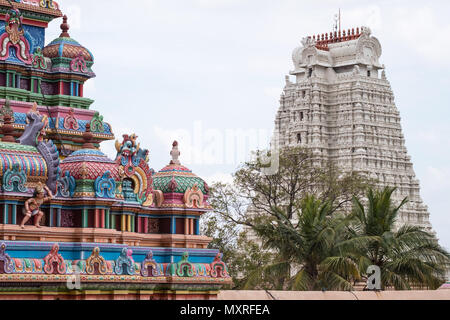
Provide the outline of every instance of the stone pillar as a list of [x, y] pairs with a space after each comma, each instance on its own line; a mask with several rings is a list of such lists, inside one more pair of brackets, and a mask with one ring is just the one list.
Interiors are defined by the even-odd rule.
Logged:
[[175, 217], [171, 217], [171, 234], [176, 234], [176, 219]]
[[57, 227], [61, 227], [61, 208], [57, 208]]
[[100, 213], [98, 208], [95, 209], [94, 224], [94, 228], [98, 228], [100, 227], [100, 223], [99, 218]]
[[110, 229], [110, 224], [111, 226], [110, 221], [111, 223], [110, 209], [106, 209], [105, 212], [105, 219], [106, 223], [105, 227], [106, 229]]
[[88, 209], [84, 208], [82, 211], [82, 227], [84, 228], [88, 228]]
[[149, 229], [148, 228], [149, 223], [149, 219], [148, 217], [144, 217], [144, 228], [143, 233], [146, 233], [147, 234]]

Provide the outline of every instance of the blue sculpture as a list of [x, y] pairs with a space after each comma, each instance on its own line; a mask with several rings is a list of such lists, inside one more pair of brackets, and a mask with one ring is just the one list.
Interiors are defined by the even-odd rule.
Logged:
[[120, 275], [125, 274], [130, 275], [134, 275], [136, 271], [135, 264], [134, 266], [134, 261], [132, 258], [132, 251], [131, 249], [123, 248], [121, 253], [117, 260], [115, 262], [115, 266], [114, 270], [116, 274]]
[[3, 176], [3, 189], [4, 191], [13, 192], [25, 192], [28, 190], [25, 186], [26, 180], [27, 182], [27, 177], [24, 171], [22, 171], [19, 164], [17, 163], [12, 164], [12, 168], [7, 170]]
[[106, 171], [103, 175], [104, 176], [96, 178], [94, 183], [94, 187], [96, 196], [102, 198], [115, 198], [115, 194], [116, 186], [115, 180], [111, 177], [111, 173], [110, 171]]
[[61, 176], [61, 169], [58, 168], [57, 189], [57, 194], [60, 196], [65, 197], [63, 198], [73, 197], [75, 191], [76, 185], [76, 181], [74, 177], [70, 175], [70, 171], [66, 170], [64, 176]]

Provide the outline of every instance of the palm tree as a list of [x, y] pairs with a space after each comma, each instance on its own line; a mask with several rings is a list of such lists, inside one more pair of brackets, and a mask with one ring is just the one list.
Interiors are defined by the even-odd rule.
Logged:
[[275, 254], [273, 263], [255, 271], [249, 277], [246, 288], [264, 287], [265, 289], [318, 290], [352, 290], [352, 280], [359, 280], [359, 271], [356, 263], [344, 252], [345, 248], [338, 245], [343, 239], [345, 224], [343, 217], [336, 214], [331, 215], [331, 207], [329, 203], [317, 199], [313, 196], [307, 196], [301, 202], [301, 209], [295, 225], [282, 211], [278, 211], [278, 219], [262, 223], [255, 227], [255, 230], [262, 240], [264, 246], [271, 249]]
[[393, 287], [397, 290], [411, 289], [413, 287], [426, 287], [432, 289], [436, 289], [445, 282], [446, 272], [450, 264], [450, 254], [439, 245], [437, 239], [430, 233], [417, 226], [405, 225], [401, 227], [396, 231], [394, 225], [400, 209], [407, 201], [406, 197], [397, 207], [393, 203], [391, 197], [396, 188], [387, 187], [382, 190], [375, 191], [370, 188], [367, 195], [367, 206], [363, 205], [358, 199], [354, 198], [354, 209], [349, 219], [353, 220], [348, 229], [347, 240], [339, 244], [342, 250], [349, 252], [358, 264], [359, 269], [363, 275], [370, 264], [379, 266], [381, 270], [381, 282], [382, 288]]

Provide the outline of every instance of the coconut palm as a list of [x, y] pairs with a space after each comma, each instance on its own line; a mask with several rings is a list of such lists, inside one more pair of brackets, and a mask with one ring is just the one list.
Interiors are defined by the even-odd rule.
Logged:
[[262, 240], [264, 246], [271, 249], [275, 254], [274, 262], [256, 271], [250, 276], [246, 288], [252, 288], [259, 287], [275, 289], [308, 290], [347, 290], [352, 289], [352, 281], [359, 279], [359, 272], [356, 263], [344, 252], [345, 248], [338, 245], [343, 240], [342, 236], [345, 225], [345, 219], [336, 214], [330, 215], [331, 208], [330, 204], [317, 199], [313, 196], [308, 196], [301, 201], [300, 210], [297, 218], [298, 222], [294, 223], [285, 216], [282, 211], [278, 211], [278, 218], [258, 225], [255, 230]]
[[406, 198], [397, 205], [393, 204], [392, 195], [396, 188], [386, 187], [382, 190], [375, 191], [370, 188], [367, 195], [367, 204], [363, 205], [360, 200], [354, 198], [354, 209], [350, 218], [352, 222], [348, 229], [347, 240], [339, 244], [342, 250], [346, 250], [357, 261], [360, 272], [365, 273], [369, 265], [378, 265], [381, 270], [381, 281], [382, 289], [392, 287], [398, 290], [410, 289], [414, 287], [426, 287], [432, 289], [436, 289], [445, 282], [446, 271], [450, 264], [450, 254], [440, 246], [434, 235], [417, 226], [405, 225], [395, 231], [395, 223], [401, 207], [407, 202]]

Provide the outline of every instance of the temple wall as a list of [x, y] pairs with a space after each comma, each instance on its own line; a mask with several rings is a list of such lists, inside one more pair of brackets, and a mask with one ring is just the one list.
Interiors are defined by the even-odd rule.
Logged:
[[330, 291], [326, 292], [318, 291], [271, 291], [257, 290], [239, 291], [225, 290], [220, 292], [217, 298], [219, 300], [450, 300], [450, 290], [444, 290], [424, 291], [382, 291], [378, 292], [372, 291]]

